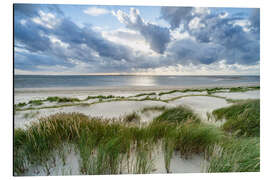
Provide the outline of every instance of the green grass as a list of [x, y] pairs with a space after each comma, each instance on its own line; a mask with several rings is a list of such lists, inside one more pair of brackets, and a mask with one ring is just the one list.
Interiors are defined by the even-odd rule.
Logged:
[[[91, 105], [97, 103], [116, 101], [145, 101], [149, 100], [154, 101], [159, 101], [167, 103], [171, 101], [185, 97], [196, 96], [206, 96], [219, 98], [224, 99], [228, 102], [231, 103], [235, 103], [243, 101], [244, 100], [240, 100], [226, 99], [228, 98], [213, 95], [213, 93], [218, 92], [223, 92], [223, 90], [228, 90], [231, 88], [220, 88], [216, 87], [218, 88], [195, 89], [174, 90], [166, 92], [163, 92], [159, 93], [159, 96], [176, 92], [200, 92], [207, 91], [208, 95], [199, 94], [201, 95], [186, 95], [170, 98], [172, 99], [161, 100], [160, 97], [151, 98], [148, 96], [153, 95], [155, 95], [155, 93], [146, 93], [140, 94], [126, 98], [122, 96], [115, 96], [111, 95], [105, 96], [101, 95], [97, 96], [89, 96], [85, 99], [84, 100], [80, 100], [76, 98], [56, 97], [58, 96], [50, 97], [49, 97], [45, 100], [34, 100], [31, 105], [35, 105], [39, 106], [40, 105], [45, 101], [62, 103], [71, 102], [71, 103], [75, 102], [79, 102], [86, 101], [90, 99], [99, 99], [99, 101], [94, 103], [80, 103], [82, 105]], [[15, 110], [17, 111], [45, 109], [48, 108], [58, 108], [68, 106], [76, 106], [80, 104], [78, 103], [74, 104], [67, 104], [55, 105], [39, 107], [33, 108], [35, 107], [21, 108], [27, 105], [27, 103], [18, 103], [20, 104], [15, 104]], [[249, 87], [241, 87], [235, 88], [241, 90], [246, 89], [243, 91], [256, 90], [260, 89], [260, 87], [258, 86], [251, 86]], [[132, 99], [132, 97], [136, 97], [145, 96], [143, 95], [147, 95], [147, 97], [140, 99]]]
[[256, 137], [257, 138], [231, 138], [222, 143], [215, 145], [211, 156], [210, 155], [209, 164], [207, 170], [207, 172], [259, 172], [260, 170], [260, 139]]
[[134, 97], [147, 96], [156, 95], [156, 93], [154, 92], [150, 92], [152, 93], [143, 93], [135, 95]]
[[213, 114], [217, 120], [220, 120], [224, 118], [226, 119], [226, 121], [223, 126], [223, 128], [225, 131], [233, 133], [242, 136], [254, 136], [259, 137], [260, 135], [260, 100], [246, 100], [228, 107], [219, 109], [213, 111]]
[[109, 95], [107, 96], [99, 95], [97, 96], [89, 96], [84, 100], [95, 99], [106, 99], [119, 98], [125, 98], [122, 96], [117, 96]]
[[140, 119], [140, 115], [139, 117], [138, 113], [134, 112], [133, 113], [126, 115], [123, 119], [124, 122], [138, 122]]
[[183, 92], [181, 93], [190, 92], [201, 92], [205, 91], [209, 94], [212, 94], [218, 92], [224, 92], [225, 90], [229, 90], [229, 92], [245, 92], [251, 90], [259, 90], [260, 88], [260, 86], [251, 86], [247, 87], [235, 87], [231, 88], [221, 87], [209, 88], [193, 89], [174, 90], [169, 91], [165, 92], [160, 92], [159, 95], [160, 96], [167, 94], [171, 94], [177, 92]]
[[38, 106], [43, 104], [43, 101], [41, 100], [31, 100], [27, 103], [33, 105]]
[[[168, 120], [154, 121], [145, 127], [129, 126], [127, 124], [115, 121], [110, 123], [110, 120], [95, 118], [91, 118], [79, 113], [60, 113], [46, 118], [42, 118], [37, 122], [33, 123], [26, 129], [15, 129], [14, 144], [14, 158], [16, 161], [14, 164], [14, 171], [18, 174], [23, 174], [24, 169], [22, 165], [25, 162], [24, 158], [29, 162], [33, 164], [41, 164], [46, 162], [52, 155], [52, 150], [60, 147], [63, 142], [75, 144], [79, 151], [82, 160], [81, 165], [81, 174], [118, 174], [122, 172], [120, 164], [123, 162], [125, 157], [128, 157], [132, 149], [135, 150], [137, 158], [135, 168], [131, 170], [131, 173], [149, 173], [152, 169], [152, 164], [150, 156], [153, 146], [161, 140], [171, 145], [165, 151], [168, 163], [170, 161], [171, 151], [178, 150], [183, 154], [192, 154], [192, 152], [200, 152], [191, 144], [200, 142], [197, 147], [204, 148], [215, 142], [211, 141], [201, 140], [196, 142], [194, 138], [205, 136], [205, 140], [211, 136], [205, 132], [201, 126], [192, 126], [195, 122], [181, 121], [177, 122]], [[188, 133], [184, 130], [193, 127], [193, 133]], [[195, 135], [196, 128], [202, 133]], [[186, 145], [190, 148], [184, 149], [179, 148]], [[213, 133], [217, 141], [218, 139], [217, 134]], [[211, 135], [212, 128], [207, 130]], [[169, 167], [167, 162], [167, 168], [169, 172]]]
[[14, 106], [19, 107], [23, 107], [27, 105], [27, 104], [23, 102], [24, 103], [19, 103], [16, 105]]
[[166, 110], [166, 107], [164, 106], [152, 106], [148, 107], [144, 107], [141, 111], [141, 113], [144, 113], [148, 111], [162, 111]]
[[[123, 117], [124, 121], [111, 119], [91, 118], [80, 113], [59, 113], [45, 118], [41, 118], [38, 122], [33, 123], [25, 129], [14, 129], [14, 173], [17, 175], [22, 175], [28, 170], [29, 164], [34, 165], [45, 165], [48, 160], [52, 155], [52, 150], [61, 148], [63, 143], [74, 144], [78, 151], [81, 158], [80, 165], [81, 174], [119, 174], [123, 173], [123, 164], [128, 161], [132, 154], [136, 156], [134, 164], [127, 163], [128, 173], [150, 173], [153, 169], [153, 164], [151, 156], [154, 147], [161, 142], [164, 155], [165, 166], [167, 173], [170, 173], [170, 162], [174, 151], [180, 152], [182, 157], [188, 158], [194, 154], [206, 154], [210, 163], [208, 168], [208, 172], [247, 171], [258, 171], [260, 167], [259, 156], [259, 100], [251, 100], [249, 101], [243, 101], [230, 107], [215, 110], [213, 114], [218, 120], [224, 117], [228, 120], [221, 129], [211, 125], [202, 123], [200, 119], [191, 109], [181, 106], [174, 108], [157, 107], [157, 106], [144, 108], [141, 112], [152, 110], [163, 111], [161, 115], [156, 118], [146, 126], [140, 127], [135, 125], [131, 127], [130, 122], [135, 122], [139, 120], [139, 115], [135, 112]], [[233, 134], [225, 133], [222, 129]], [[237, 138], [236, 135], [241, 135], [241, 138]], [[256, 136], [255, 138], [249, 136]]]
[[234, 87], [230, 88], [230, 92], [245, 92], [251, 90], [259, 90], [260, 88], [260, 86], [251, 86], [249, 87]]
[[215, 88], [208, 88], [206, 89], [207, 93], [208, 94], [212, 94], [217, 92], [221, 92], [227, 89], [228, 88], [217, 87]]
[[168, 109], [164, 111], [161, 115], [154, 119], [156, 120], [153, 121], [160, 122], [164, 121], [169, 122], [178, 123], [190, 121], [198, 122], [200, 121], [199, 117], [195, 114], [194, 114], [192, 110], [188, 108], [183, 106], [179, 106], [179, 107]]
[[36, 111], [33, 112], [32, 110], [31, 112], [25, 113], [23, 117], [26, 119], [31, 118], [33, 118], [39, 114], [39, 112], [38, 111], [34, 112]]

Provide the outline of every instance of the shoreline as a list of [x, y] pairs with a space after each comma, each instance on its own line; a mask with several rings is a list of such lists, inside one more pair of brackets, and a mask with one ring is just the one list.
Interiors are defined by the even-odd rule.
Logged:
[[82, 87], [62, 87], [42, 88], [14, 88], [14, 95], [18, 93], [49, 93], [53, 92], [60, 93], [68, 93], [76, 91], [76, 92], [80, 93], [80, 92], [84, 93], [85, 92], [101, 92], [99, 93], [114, 91], [125, 91], [129, 92], [140, 91], [153, 91], [170, 90], [174, 90], [176, 89], [181, 90], [185, 89], [210, 88], [220, 87], [227, 88], [235, 87], [256, 86], [260, 86], [260, 82], [248, 83], [241, 83], [237, 82], [239, 83], [224, 84], [218, 85], [192, 85], [172, 86], [124, 86], [126, 87], [120, 86], [102, 86]]

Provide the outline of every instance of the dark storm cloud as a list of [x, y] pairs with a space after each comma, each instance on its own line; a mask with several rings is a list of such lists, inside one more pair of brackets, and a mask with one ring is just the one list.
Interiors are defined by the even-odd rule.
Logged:
[[192, 17], [192, 16], [191, 12], [193, 8], [189, 7], [161, 7], [161, 18], [162, 18], [169, 22], [171, 26], [171, 30], [172, 29], [178, 28], [180, 24], [184, 24], [185, 25], [189, 22]]
[[260, 9], [256, 8], [254, 9], [253, 10], [253, 11], [250, 17], [249, 16], [249, 20], [251, 21], [251, 27], [254, 32], [259, 34], [260, 30]]
[[179, 40], [172, 44], [172, 45], [168, 50], [173, 53], [171, 54], [173, 55], [172, 59], [176, 59], [174, 60], [181, 64], [186, 64], [191, 62], [195, 64], [210, 64], [219, 59], [219, 54], [225, 49], [221, 46], [216, 44], [203, 43], [199, 43], [191, 39], [186, 38], [186, 39]]
[[[107, 61], [114, 60], [118, 61], [124, 59], [128, 61], [132, 58], [130, 56], [131, 52], [129, 48], [116, 44], [105, 39], [98, 33], [92, 30], [91, 26], [82, 28], [79, 27], [70, 20], [64, 16], [57, 6], [55, 6], [48, 8], [36, 6], [15, 5], [15, 23], [14, 21], [15, 46], [27, 50], [31, 53], [18, 54], [15, 59], [16, 67], [23, 69], [23, 65], [25, 62], [25, 69], [31, 64], [31, 68], [38, 64], [43, 65], [59, 65], [70, 66], [71, 64], [68, 60], [69, 58], [81, 61], [95, 64], [96, 63], [100, 63], [100, 59], [107, 60]], [[39, 12], [43, 10], [52, 14], [54, 23], [51, 28], [48, 24], [46, 27], [46, 22], [42, 22], [45, 15]], [[41, 56], [33, 56], [32, 53], [46, 54], [46, 57], [50, 56], [53, 58], [45, 58]], [[53, 43], [49, 37], [56, 38], [62, 42]], [[62, 48], [60, 43], [65, 43], [68, 47]], [[34, 22], [33, 18], [39, 18], [38, 23]], [[93, 55], [95, 52], [99, 57]], [[60, 61], [56, 60], [54, 59], [60, 59]]]
[[48, 5], [44, 4], [14, 4], [15, 16], [17, 15], [31, 17], [38, 16], [39, 14], [39, 12], [37, 11], [41, 10], [45, 12], [52, 12], [59, 15], [63, 15], [63, 13], [59, 8], [57, 5], [52, 4]]
[[115, 14], [120, 21], [125, 24], [127, 28], [138, 31], [145, 39], [150, 45], [151, 49], [158, 53], [163, 54], [166, 49], [167, 44], [170, 42], [170, 33], [168, 28], [163, 27], [153, 24], [145, 22], [144, 21], [140, 16], [139, 11], [136, 9], [132, 8], [130, 9], [130, 13], [129, 15], [121, 11], [119, 11]]
[[[204, 64], [212, 63], [212, 62], [224, 59], [230, 64], [238, 63], [243, 64], [256, 64], [260, 58], [259, 37], [259, 9], [255, 9], [250, 18], [250, 25], [247, 23], [248, 19], [242, 14], [237, 14], [222, 18], [219, 16], [224, 16], [226, 13], [214, 14], [200, 13], [196, 12], [195, 8], [167, 7], [161, 7], [161, 17], [169, 22], [172, 29], [174, 29], [183, 25], [184, 29], [182, 30], [187, 32], [197, 40], [195, 41], [189, 41], [182, 44], [184, 40], [177, 41], [171, 50], [179, 59], [193, 59]], [[193, 20], [197, 20], [197, 27], [194, 28], [190, 27]], [[218, 53], [210, 47], [215, 46], [214, 49], [219, 49]]]

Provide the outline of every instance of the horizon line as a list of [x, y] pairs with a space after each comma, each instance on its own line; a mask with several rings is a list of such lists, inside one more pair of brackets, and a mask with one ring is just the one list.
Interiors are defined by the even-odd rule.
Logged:
[[17, 74], [13, 73], [13, 75], [22, 75], [31, 76], [29, 75], [36, 76], [34, 75], [39, 76], [260, 76], [260, 74], [227, 74], [194, 74], [196, 75], [182, 74], [183, 75], [179, 74]]

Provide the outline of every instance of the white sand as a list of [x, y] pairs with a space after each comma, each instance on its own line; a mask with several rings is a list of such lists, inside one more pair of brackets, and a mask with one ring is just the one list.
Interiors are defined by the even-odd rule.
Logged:
[[207, 122], [207, 112], [211, 113], [213, 110], [231, 105], [231, 103], [228, 103], [226, 100], [218, 98], [205, 96], [192, 96], [188, 97], [184, 97], [170, 102], [172, 104], [177, 105], [175, 106], [184, 105], [190, 107], [196, 113], [200, 116], [201, 116], [203, 121]]
[[[45, 165], [41, 165], [37, 166], [30, 165], [28, 171], [23, 175], [30, 176], [41, 176], [54, 175], [52, 176], [61, 175], [80, 175], [80, 166], [79, 161], [80, 163], [80, 157], [79, 153], [74, 149], [76, 149], [74, 145], [69, 144], [65, 144], [63, 147], [57, 150], [54, 150], [52, 157], [46, 162], [48, 168], [45, 167]], [[64, 157], [65, 164], [64, 165], [63, 159], [60, 155], [59, 152], [63, 153]]]
[[[23, 127], [33, 121], [36, 121], [38, 118], [48, 116], [60, 112], [78, 112], [83, 113], [90, 116], [95, 116], [109, 118], [117, 118], [139, 110], [145, 107], [154, 106], [159, 106], [174, 107], [180, 105], [184, 105], [188, 106], [193, 109], [196, 113], [200, 115], [205, 122], [207, 119], [207, 112], [211, 112], [215, 109], [232, 105], [226, 102], [226, 100], [218, 98], [202, 96], [191, 96], [182, 98], [166, 103], [159, 101], [125, 101], [105, 102], [96, 104], [89, 106], [75, 106], [56, 108], [26, 111], [17, 111], [15, 115], [15, 128], [19, 127]], [[30, 92], [24, 93], [20, 92], [15, 95], [15, 102], [21, 102], [19, 101], [27, 102], [28, 100], [46, 98], [49, 96], [76, 97], [82, 99], [86, 98], [89, 94], [89, 92], [78, 92], [74, 91], [73, 93], [69, 94], [64, 93], [60, 94], [57, 90], [54, 94], [50, 94], [42, 92], [39, 96], [37, 92], [32, 93]], [[230, 93], [215, 93], [215, 95], [233, 99], [252, 99], [259, 98], [260, 92], [258, 91], [246, 91], [248, 92]], [[131, 96], [142, 93], [149, 93], [154, 91], [118, 91], [114, 92], [107, 92], [101, 95], [106, 95]], [[158, 97], [165, 99], [186, 95], [198, 94], [204, 94], [207, 92], [188, 92], [184, 93], [176, 92], [177, 93], [167, 94]], [[61, 105], [54, 102], [44, 102], [43, 104], [36, 107], [40, 107], [56, 105]], [[98, 102], [98, 99], [90, 99], [83, 102], [88, 103]], [[143, 117], [143, 122], [150, 122], [152, 117], [150, 116], [148, 117]], [[91, 96], [97, 95], [103, 93], [93, 92], [91, 90]], [[142, 99], [148, 96], [137, 97], [138, 99]], [[152, 95], [151, 97], [156, 97], [156, 95]], [[30, 107], [28, 105], [23, 108]]]
[[[146, 111], [144, 114], [139, 111], [145, 107], [158, 106], [175, 107], [181, 105], [187, 106], [194, 110], [206, 123], [215, 123], [211, 121], [207, 121], [207, 112], [211, 112], [216, 109], [232, 105], [225, 100], [220, 98], [204, 96], [191, 96], [189, 97], [184, 97], [167, 103], [159, 101], [125, 101], [105, 102], [99, 103], [89, 106], [74, 106], [57, 108], [53, 108], [37, 110], [17, 111], [14, 117], [14, 124], [15, 128], [25, 128], [25, 126], [41, 117], [45, 117], [60, 112], [79, 112], [89, 116], [109, 118], [117, 118], [134, 112], [138, 112], [141, 118], [140, 122], [143, 124], [147, 124], [152, 121], [155, 117], [159, 116], [162, 112], [154, 111]], [[132, 96], [142, 93], [149, 93], [154, 91], [112, 91], [90, 92], [84, 91], [80, 93], [78, 91], [63, 93], [57, 91], [53, 94], [46, 92], [39, 93], [37, 92], [33, 93], [29, 92], [25, 93], [21, 92], [15, 94], [15, 103], [22, 102], [28, 102], [29, 100], [45, 98], [49, 96], [72, 97], [83, 99], [90, 95], [91, 96], [99, 95]], [[74, 147], [71, 147], [66, 153], [66, 165], [64, 165], [58, 154], [54, 154], [55, 162], [54, 164], [50, 159], [48, 163], [50, 175], [70, 175], [68, 174], [76, 175], [80, 174], [79, 167], [80, 158], [78, 152], [75, 151]], [[170, 167], [172, 173], [187, 173], [202, 172], [205, 161], [202, 156], [196, 155], [189, 159], [182, 159], [179, 154], [174, 154], [171, 160]], [[158, 146], [153, 153], [154, 173], [166, 173], [163, 151]], [[233, 99], [254, 99], [260, 97], [260, 91], [247, 91], [249, 92], [233, 93], [215, 93], [215, 95]], [[47, 175], [48, 172], [44, 166], [35, 166], [30, 168], [26, 175]], [[159, 97], [166, 99], [185, 95], [200, 94], [204, 94], [207, 92], [190, 92], [184, 93], [176, 92], [178, 93], [167, 94]], [[41, 106], [55, 105], [55, 103], [46, 102]], [[98, 99], [91, 99], [85, 102], [90, 103], [98, 101]], [[226, 121], [219, 122], [215, 125], [219, 126]], [[145, 98], [142, 95], [139, 99]]]
[[[28, 176], [32, 176], [63, 175], [80, 175], [80, 163], [81, 159], [78, 150], [74, 145], [65, 143], [63, 147], [53, 151], [53, 155], [51, 157], [47, 162], [37, 166], [28, 164], [28, 170], [24, 175]], [[204, 160], [203, 156], [197, 155], [193, 155], [187, 159], [181, 158], [180, 153], [174, 153], [171, 159], [170, 166], [170, 173], [198, 173], [203, 172], [203, 168], [207, 162]], [[158, 143], [151, 152], [151, 159], [149, 159], [148, 163], [152, 162], [152, 171], [149, 173], [163, 173], [163, 174], [167, 173], [165, 166], [164, 154], [161, 143]], [[131, 155], [128, 162], [125, 158], [122, 164], [122, 173], [125, 174], [132, 173], [132, 169], [136, 168], [135, 167], [136, 161], [136, 153], [131, 151]], [[64, 156], [61, 156], [61, 152], [64, 155]], [[46, 169], [45, 163], [48, 167]], [[63, 162], [63, 157], [65, 162]], [[127, 170], [129, 166], [129, 171]]]
[[147, 111], [143, 113], [138, 112], [140, 113], [138, 113], [141, 119], [140, 118], [140, 122], [142, 125], [146, 125], [150, 123], [151, 121], [152, 123], [152, 120], [162, 114], [162, 112], [160, 111]]
[[167, 94], [161, 95], [160, 98], [161, 100], [165, 100], [181, 96], [192, 95], [204, 95], [208, 93], [205, 91], [201, 92], [188, 92], [182, 93], [184, 92], [178, 92]]
[[[173, 173], [199, 173], [203, 171], [203, 165], [206, 163], [203, 157], [204, 156], [197, 155], [193, 155], [187, 159], [182, 158], [180, 154], [178, 153], [173, 153], [170, 164], [170, 172]], [[153, 156], [154, 158], [153, 160], [155, 172], [154, 170], [153, 173], [167, 173], [166, 170], [165, 165], [164, 154], [162, 150], [162, 146], [160, 145], [158, 145], [153, 152]]]
[[240, 92], [224, 93], [217, 93], [213, 94], [215, 95], [228, 98], [231, 99], [259, 99], [260, 97], [260, 91], [256, 90], [252, 90], [254, 91]]
[[[30, 122], [36, 121], [41, 117], [45, 117], [56, 113], [63, 112], [77, 112], [82, 113], [86, 115], [94, 117], [113, 118], [118, 118], [125, 115], [129, 114], [135, 111], [139, 111], [145, 107], [156, 106], [163, 106], [172, 107], [172, 106], [166, 103], [157, 101], [117, 101], [113, 102], [105, 102], [96, 104], [89, 106], [73, 106], [57, 108], [52, 108], [36, 110], [26, 111], [17, 111], [15, 115], [15, 119], [14, 124], [15, 128], [19, 128], [18, 127], [22, 128], [26, 125], [32, 123]], [[31, 117], [25, 118], [25, 114], [30, 113], [30, 114], [34, 114], [38, 111], [39, 113], [33, 117]]]

